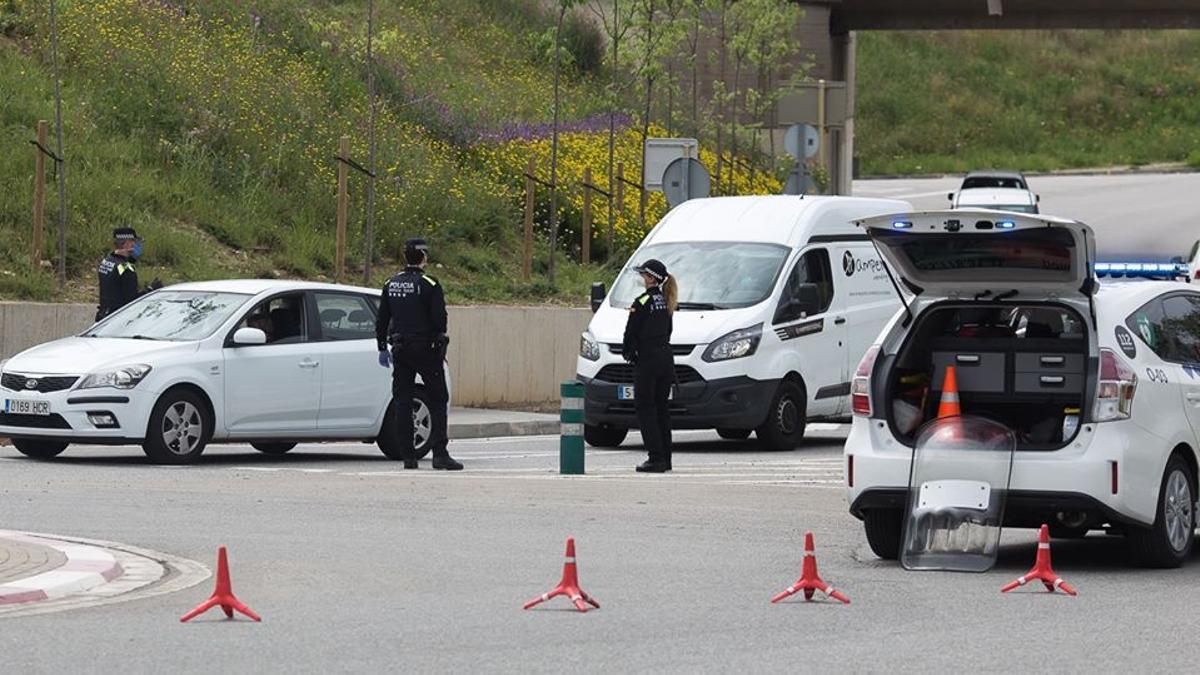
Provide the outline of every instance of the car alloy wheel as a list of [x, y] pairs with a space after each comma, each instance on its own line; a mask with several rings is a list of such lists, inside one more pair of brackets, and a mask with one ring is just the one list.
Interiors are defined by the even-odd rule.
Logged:
[[1172, 548], [1177, 551], [1185, 550], [1190, 539], [1191, 531], [1194, 526], [1194, 507], [1188, 477], [1180, 470], [1174, 470], [1168, 478], [1166, 488], [1163, 492], [1163, 513], [1165, 520], [1167, 537]]
[[162, 432], [163, 445], [173, 453], [179, 455], [190, 455], [202, 441], [203, 423], [200, 411], [191, 403], [187, 401], [177, 401], [170, 406], [163, 417]]
[[414, 432], [413, 447], [419, 455], [423, 455], [427, 443], [428, 443], [432, 433], [432, 417], [431, 412], [425, 401], [418, 397], [414, 397], [413, 404], [413, 426]]

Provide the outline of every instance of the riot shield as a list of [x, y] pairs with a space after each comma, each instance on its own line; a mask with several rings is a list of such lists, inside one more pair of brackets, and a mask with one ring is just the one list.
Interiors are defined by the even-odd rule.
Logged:
[[973, 416], [954, 416], [931, 421], [919, 431], [912, 457], [908, 496], [908, 516], [905, 522], [901, 562], [906, 569], [982, 572], [991, 568], [996, 561], [1016, 441], [1013, 431], [995, 421]]

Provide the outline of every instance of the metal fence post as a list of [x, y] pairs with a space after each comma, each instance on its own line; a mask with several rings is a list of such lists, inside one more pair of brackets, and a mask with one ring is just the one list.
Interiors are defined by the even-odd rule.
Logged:
[[584, 386], [581, 382], [571, 381], [560, 384], [561, 404], [560, 418], [561, 426], [560, 449], [560, 474], [585, 474], [585, 457], [583, 431], [584, 425]]

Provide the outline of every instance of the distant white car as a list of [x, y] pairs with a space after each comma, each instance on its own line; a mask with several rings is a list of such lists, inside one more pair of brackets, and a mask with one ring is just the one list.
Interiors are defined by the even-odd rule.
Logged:
[[[950, 211], [878, 217], [860, 222], [911, 297], [858, 366], [851, 389], [855, 418], [845, 447], [850, 511], [863, 521], [871, 549], [884, 559], [898, 557], [917, 427], [935, 416], [947, 367], [955, 366], [963, 414], [989, 417], [1012, 429], [1017, 437], [1003, 526], [1031, 528], [1047, 522], [1053, 536], [1076, 537], [1107, 525], [1125, 534], [1146, 563], [1174, 567], [1187, 560], [1194, 541], [1200, 444], [1200, 294], [1192, 284], [1152, 281], [1100, 284], [1093, 276], [1094, 236], [1086, 224], [1049, 217], [978, 211]], [[963, 465], [977, 460], [964, 453]]]
[[[282, 454], [301, 441], [359, 440], [376, 442], [385, 455], [400, 460], [391, 397], [390, 370], [379, 366], [374, 326], [380, 291], [366, 288], [290, 281], [239, 280], [180, 284], [143, 296], [81, 334], [37, 346], [0, 363], [0, 436], [9, 437], [20, 452], [33, 458], [53, 458], [72, 444], [140, 445], [153, 461], [174, 464], [194, 462], [209, 442], [247, 442], [266, 454]], [[420, 386], [413, 402], [417, 454], [427, 454], [431, 425], [429, 401]]]
[[1037, 195], [1027, 189], [1017, 188], [970, 188], [949, 194], [952, 208], [977, 208], [1034, 214], [1039, 212]]
[[1200, 241], [1197, 241], [1193, 246], [1189, 255], [1185, 262], [1188, 266], [1189, 270], [1189, 280], [1200, 280]]

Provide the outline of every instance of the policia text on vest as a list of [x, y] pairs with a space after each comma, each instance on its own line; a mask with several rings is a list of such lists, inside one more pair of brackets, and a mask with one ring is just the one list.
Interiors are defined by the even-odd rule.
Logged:
[[423, 239], [410, 239], [405, 244], [406, 268], [388, 280], [382, 289], [380, 308], [376, 328], [380, 365], [393, 367], [393, 406], [404, 469], [418, 469], [418, 459], [414, 450], [414, 430], [413, 411], [408, 403], [414, 400], [416, 375], [420, 375], [430, 402], [431, 426], [429, 444], [433, 454], [433, 469], [460, 470], [464, 467], [450, 457], [447, 447], [448, 392], [445, 379], [444, 358], [449, 339], [447, 332], [447, 315], [443, 290], [436, 279], [423, 273], [428, 260], [428, 246]]

